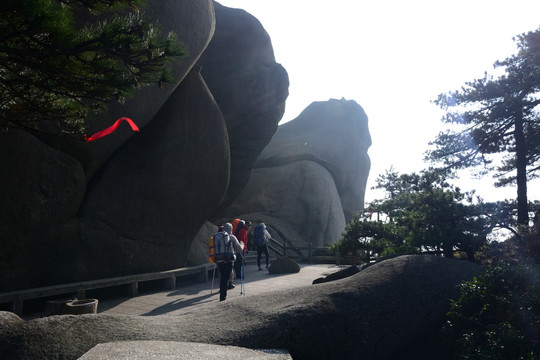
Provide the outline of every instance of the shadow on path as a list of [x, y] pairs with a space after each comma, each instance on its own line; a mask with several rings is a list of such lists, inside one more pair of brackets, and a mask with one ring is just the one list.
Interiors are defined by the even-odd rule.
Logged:
[[200, 305], [206, 303], [216, 301], [210, 298], [218, 295], [220, 291], [210, 294], [202, 295], [198, 297], [192, 297], [185, 299], [179, 299], [165, 304], [158, 307], [147, 313], [141, 314], [141, 316], [151, 316], [162, 315], [176, 311], [183, 308], [189, 307], [195, 305]]

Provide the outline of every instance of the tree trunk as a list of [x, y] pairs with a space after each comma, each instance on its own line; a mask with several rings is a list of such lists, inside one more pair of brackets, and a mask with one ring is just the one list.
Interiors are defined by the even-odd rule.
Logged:
[[443, 256], [446, 258], [453, 258], [453, 245], [449, 244], [443, 244], [442, 249], [443, 247]]
[[516, 159], [516, 166], [517, 174], [516, 178], [517, 188], [517, 207], [518, 217], [517, 221], [519, 226], [528, 226], [528, 219], [529, 221], [528, 212], [527, 187], [527, 177], [526, 173], [527, 165], [527, 159], [525, 137], [523, 127], [523, 118], [520, 116], [515, 122]]
[[475, 251], [471, 249], [466, 249], [467, 260], [474, 263], [476, 261], [475, 258]]

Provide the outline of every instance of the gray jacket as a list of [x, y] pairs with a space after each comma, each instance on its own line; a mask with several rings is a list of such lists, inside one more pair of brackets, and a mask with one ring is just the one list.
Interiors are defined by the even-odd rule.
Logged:
[[242, 252], [244, 248], [244, 244], [238, 241], [239, 240], [235, 237], [237, 236], [232, 235], [232, 224], [230, 223], [225, 223], [224, 226], [223, 231], [227, 232], [229, 235], [231, 243], [233, 247], [236, 252]]

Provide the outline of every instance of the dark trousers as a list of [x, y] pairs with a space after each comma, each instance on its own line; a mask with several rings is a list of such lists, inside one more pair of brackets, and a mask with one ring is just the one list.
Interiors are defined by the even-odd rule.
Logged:
[[257, 246], [257, 264], [260, 269], [261, 263], [261, 257], [262, 253], [264, 253], [266, 258], [266, 267], [268, 267], [269, 261], [269, 254], [267, 245], [266, 244], [262, 246]]
[[242, 275], [241, 272], [242, 268], [243, 257], [240, 253], [236, 253], [236, 259], [234, 265], [236, 276], [237, 279], [240, 279]]
[[231, 274], [233, 266], [233, 263], [229, 262], [217, 262], [217, 266], [219, 270], [220, 274], [220, 301], [222, 301], [226, 299], [228, 287], [229, 278]]

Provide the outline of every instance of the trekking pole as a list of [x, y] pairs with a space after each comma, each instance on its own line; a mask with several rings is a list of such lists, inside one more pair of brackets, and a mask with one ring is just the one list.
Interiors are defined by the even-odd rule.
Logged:
[[213, 293], [213, 288], [214, 284], [215, 272], [217, 265], [215, 268], [214, 266], [212, 279], [212, 283], [211, 296]]
[[241, 289], [240, 294], [245, 296], [244, 280], [244, 262], [242, 259], [241, 266]]
[[268, 243], [265, 244], [266, 248], [266, 252], [265, 256], [266, 264], [266, 270], [269, 271], [269, 266], [270, 254], [269, 250]]

